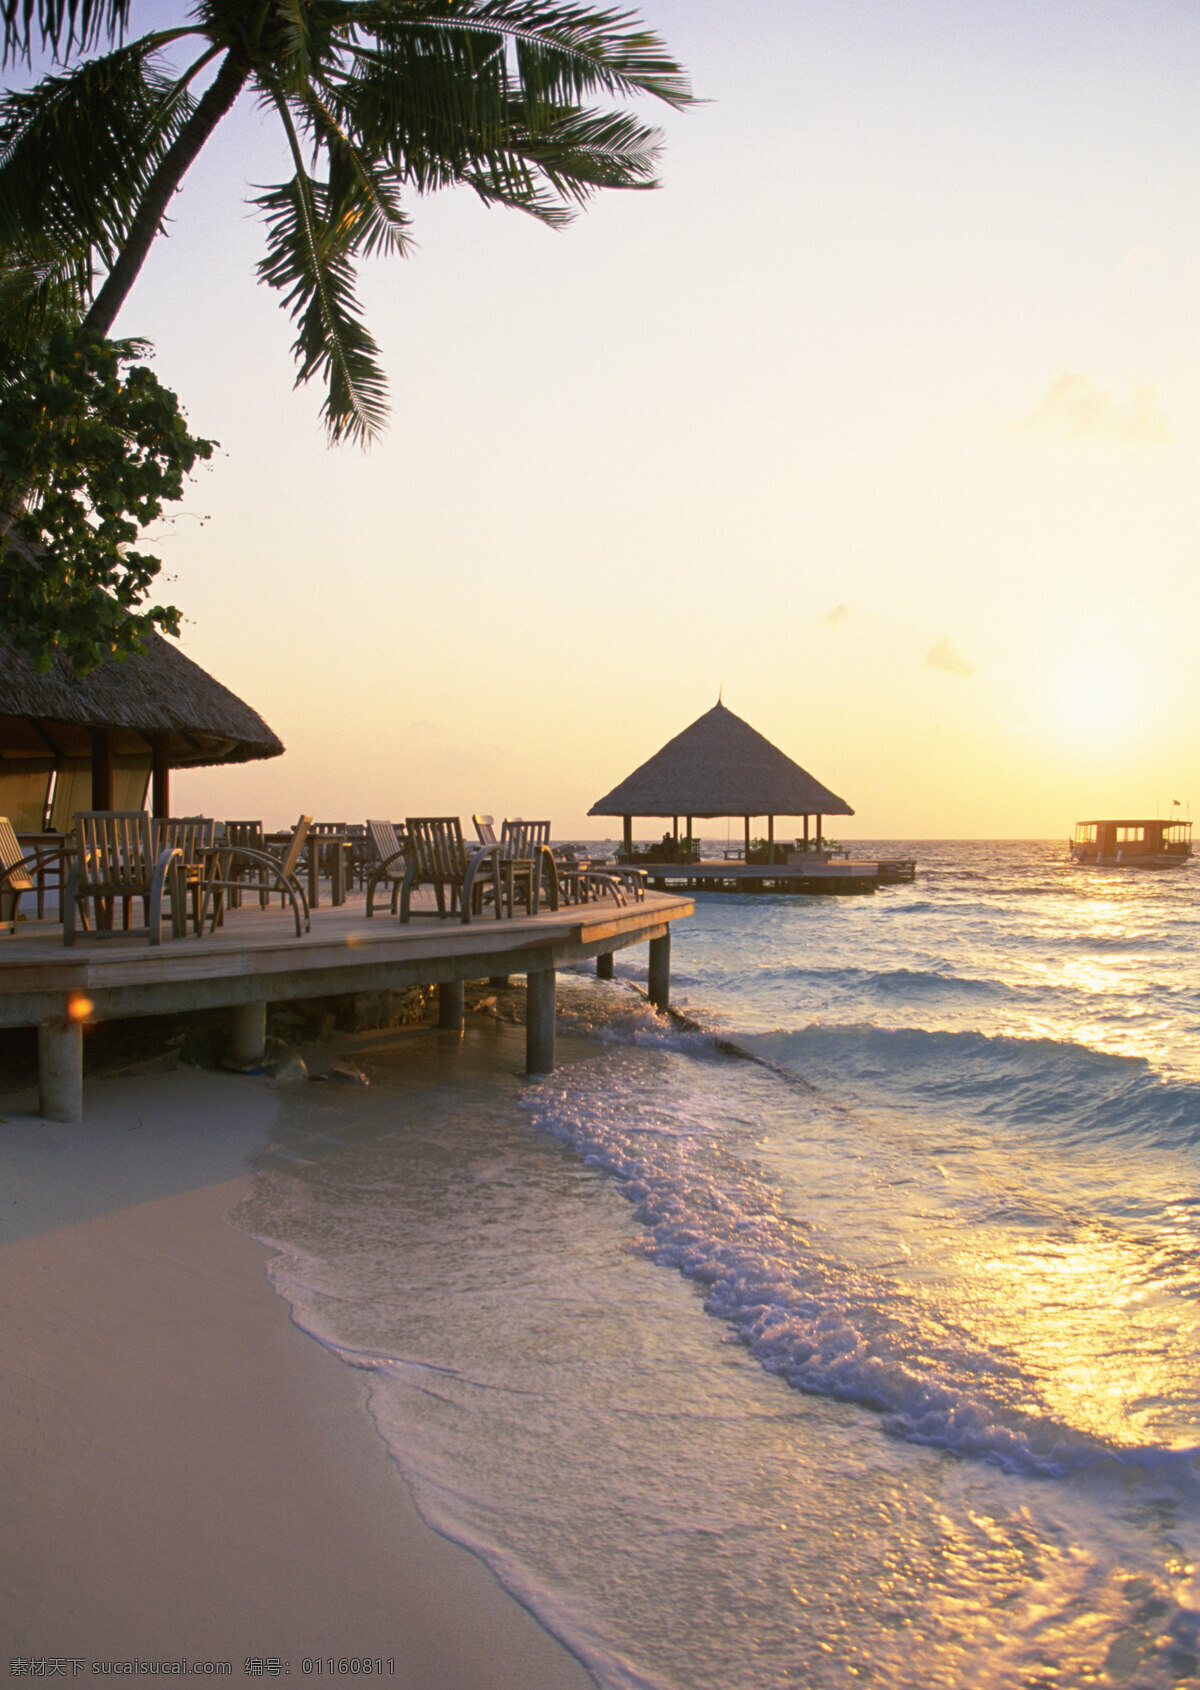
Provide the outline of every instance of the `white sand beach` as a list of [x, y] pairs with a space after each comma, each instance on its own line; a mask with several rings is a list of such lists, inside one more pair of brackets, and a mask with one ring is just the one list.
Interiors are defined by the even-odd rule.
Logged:
[[0, 1163], [4, 1170], [0, 1255], [3, 1427], [0, 1443], [0, 1628], [5, 1656], [82, 1661], [222, 1660], [242, 1679], [248, 1661], [277, 1659], [297, 1679], [305, 1657], [382, 1659], [386, 1681], [415, 1690], [568, 1690], [594, 1681], [500, 1586], [479, 1560], [426, 1527], [364, 1411], [360, 1379], [290, 1323], [287, 1305], [266, 1284], [264, 1249], [229, 1228], [223, 1216], [247, 1191], [244, 1157], [264, 1139], [279, 1099], [259, 1081], [181, 1070], [89, 1083], [83, 1125], [60, 1127], [0, 1103]]

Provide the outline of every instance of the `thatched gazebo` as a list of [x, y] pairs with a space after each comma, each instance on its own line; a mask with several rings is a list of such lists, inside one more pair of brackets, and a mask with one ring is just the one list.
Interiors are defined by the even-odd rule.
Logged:
[[76, 809], [142, 808], [150, 785], [154, 815], [169, 814], [169, 769], [242, 762], [281, 755], [285, 747], [257, 713], [161, 636], [150, 632], [144, 654], [106, 662], [79, 681], [61, 657], [44, 673], [0, 635], [0, 810], [20, 832], [39, 832], [47, 822], [53, 831], [68, 831]]
[[673, 739], [590, 809], [589, 815], [623, 817], [625, 852], [633, 851], [632, 825], [634, 816], [673, 817], [675, 842], [679, 839], [679, 816], [687, 817], [686, 837], [691, 838], [693, 818], [740, 816], [744, 819], [746, 850], [749, 855], [751, 816], [766, 816], [769, 842], [773, 845], [775, 816], [803, 817], [805, 846], [809, 842], [809, 817], [816, 817], [815, 844], [820, 845], [822, 818], [832, 815], [853, 816], [853, 809], [719, 701], [714, 707]]

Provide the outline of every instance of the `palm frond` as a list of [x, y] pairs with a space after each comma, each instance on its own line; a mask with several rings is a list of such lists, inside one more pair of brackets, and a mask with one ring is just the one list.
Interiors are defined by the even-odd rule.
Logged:
[[[389, 160], [400, 179], [424, 195], [456, 182], [494, 181], [498, 197], [532, 210], [528, 187], [510, 165], [514, 152], [557, 158], [557, 191], [577, 203], [599, 186], [649, 186], [660, 145], [659, 133], [615, 112], [610, 119], [579, 106], [581, 94], [655, 92], [677, 104], [689, 97], [680, 76], [673, 81], [664, 68], [673, 66], [655, 38], [630, 29], [627, 14], [534, 4], [532, 0], [452, 0], [439, 7], [379, 1], [376, 5], [346, 8], [376, 27], [372, 42], [354, 41], [347, 63], [328, 75], [328, 102], [339, 123]], [[567, 186], [572, 151], [584, 170], [583, 193]], [[581, 126], [579, 144], [573, 149], [566, 136], [573, 125]], [[544, 194], [537, 194], [538, 216], [545, 212]]]
[[642, 124], [624, 112], [569, 110], [550, 114], [527, 135], [514, 142], [522, 159], [539, 171], [558, 195], [581, 204], [600, 188], [656, 188], [655, 172], [661, 149], [660, 133]]
[[325, 98], [337, 121], [420, 192], [430, 192], [461, 179], [464, 171], [503, 142], [511, 98], [502, 40], [494, 31], [489, 35], [440, 27], [406, 32], [399, 43], [356, 50], [345, 70], [327, 77]]
[[75, 50], [86, 51], [102, 39], [119, 40], [128, 20], [130, 0], [4, 0], [0, 12], [4, 35], [4, 64], [19, 56], [28, 58], [36, 38], [58, 58], [66, 58]]
[[620, 114], [571, 113], [555, 131], [547, 131], [493, 160], [490, 167], [467, 171], [461, 179], [486, 202], [520, 210], [553, 228], [562, 228], [574, 219], [574, 207], [583, 206], [599, 189], [652, 189], [658, 187], [652, 171], [658, 149], [626, 145], [624, 132], [629, 124]]
[[325, 154], [328, 170], [329, 213], [331, 222], [343, 226], [349, 250], [365, 255], [407, 255], [410, 249], [410, 221], [399, 205], [399, 182], [388, 166], [365, 152], [355, 137], [340, 121], [318, 87], [310, 88], [303, 99], [292, 102], [292, 109], [311, 141], [315, 154]]
[[297, 386], [319, 374], [326, 383], [327, 393], [322, 412], [331, 440], [347, 439], [364, 443], [379, 433], [387, 414], [386, 383], [379, 362], [377, 346], [363, 322], [354, 294], [353, 243], [347, 241], [345, 225], [331, 217], [329, 187], [299, 168], [291, 181], [266, 188], [254, 200], [267, 224], [267, 253], [258, 268], [260, 278], [283, 295], [283, 302], [298, 328], [293, 350], [299, 364]]
[[47, 241], [31, 241], [23, 252], [6, 254], [0, 262], [0, 342], [9, 347], [27, 345], [40, 337], [51, 324], [80, 317], [93, 288], [93, 269], [87, 248], [64, 251]]
[[71, 72], [49, 76], [27, 91], [11, 91], [0, 100], [0, 251], [18, 248], [34, 239], [45, 239], [67, 252], [86, 247], [95, 251], [104, 265], [111, 264], [154, 169], [193, 107], [189, 92], [155, 68], [145, 42], [85, 62]]
[[364, 34], [368, 33], [384, 48], [403, 50], [405, 39], [420, 42], [439, 32], [478, 36], [502, 54], [511, 44], [521, 86], [531, 97], [540, 94], [556, 100], [581, 100], [601, 91], [626, 99], [644, 93], [678, 109], [694, 102], [688, 80], [660, 37], [642, 27], [638, 14], [626, 10], [558, 4], [550, 0], [375, 0], [374, 4], [346, 7]]

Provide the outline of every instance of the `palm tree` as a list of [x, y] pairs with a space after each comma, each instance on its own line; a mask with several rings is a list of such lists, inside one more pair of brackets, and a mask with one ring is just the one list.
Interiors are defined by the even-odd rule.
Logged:
[[186, 24], [123, 42], [127, 0], [0, 0], [7, 55], [27, 53], [35, 35], [65, 59], [108, 38], [117, 45], [0, 99], [0, 307], [7, 316], [15, 297], [31, 318], [72, 300], [87, 327], [106, 335], [138, 274], [189, 165], [244, 91], [277, 115], [291, 155], [293, 176], [261, 190], [253, 200], [267, 227], [260, 277], [279, 292], [296, 325], [297, 383], [320, 374], [327, 387], [324, 415], [331, 438], [369, 439], [387, 414], [377, 346], [363, 323], [353, 290], [355, 257], [407, 250], [409, 221], [401, 196], [465, 183], [487, 202], [513, 206], [556, 228], [600, 188], [653, 187], [659, 133], [613, 103], [645, 94], [678, 108], [691, 101], [685, 78], [662, 44], [632, 13], [548, 0], [197, 0]]

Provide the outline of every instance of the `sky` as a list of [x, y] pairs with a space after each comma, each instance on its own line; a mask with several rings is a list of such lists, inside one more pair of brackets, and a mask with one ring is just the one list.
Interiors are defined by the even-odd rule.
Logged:
[[316, 388], [294, 390], [288, 318], [254, 275], [263, 237], [246, 196], [286, 170], [271, 122], [243, 99], [194, 166], [113, 332], [151, 339], [160, 378], [179, 393], [194, 430], [222, 444], [158, 539], [169, 598], [184, 610], [183, 650], [258, 709], [289, 748], [276, 762], [176, 775], [172, 808], [288, 820], [485, 812], [552, 817], [556, 837], [616, 836], [620, 823], [585, 819], [589, 806], [718, 698], [854, 806], [841, 838], [1060, 837], [1084, 816], [1162, 813], [1200, 800], [1196, 659], [1200, 493], [1200, 14], [1193, 0], [647, 0], [640, 13], [681, 59], [703, 104], [660, 116], [666, 139], [659, 192], [607, 195], [559, 234], [458, 192], [413, 203], [415, 254], [365, 266], [360, 291], [392, 385], [392, 424], [370, 450], [326, 446]]

